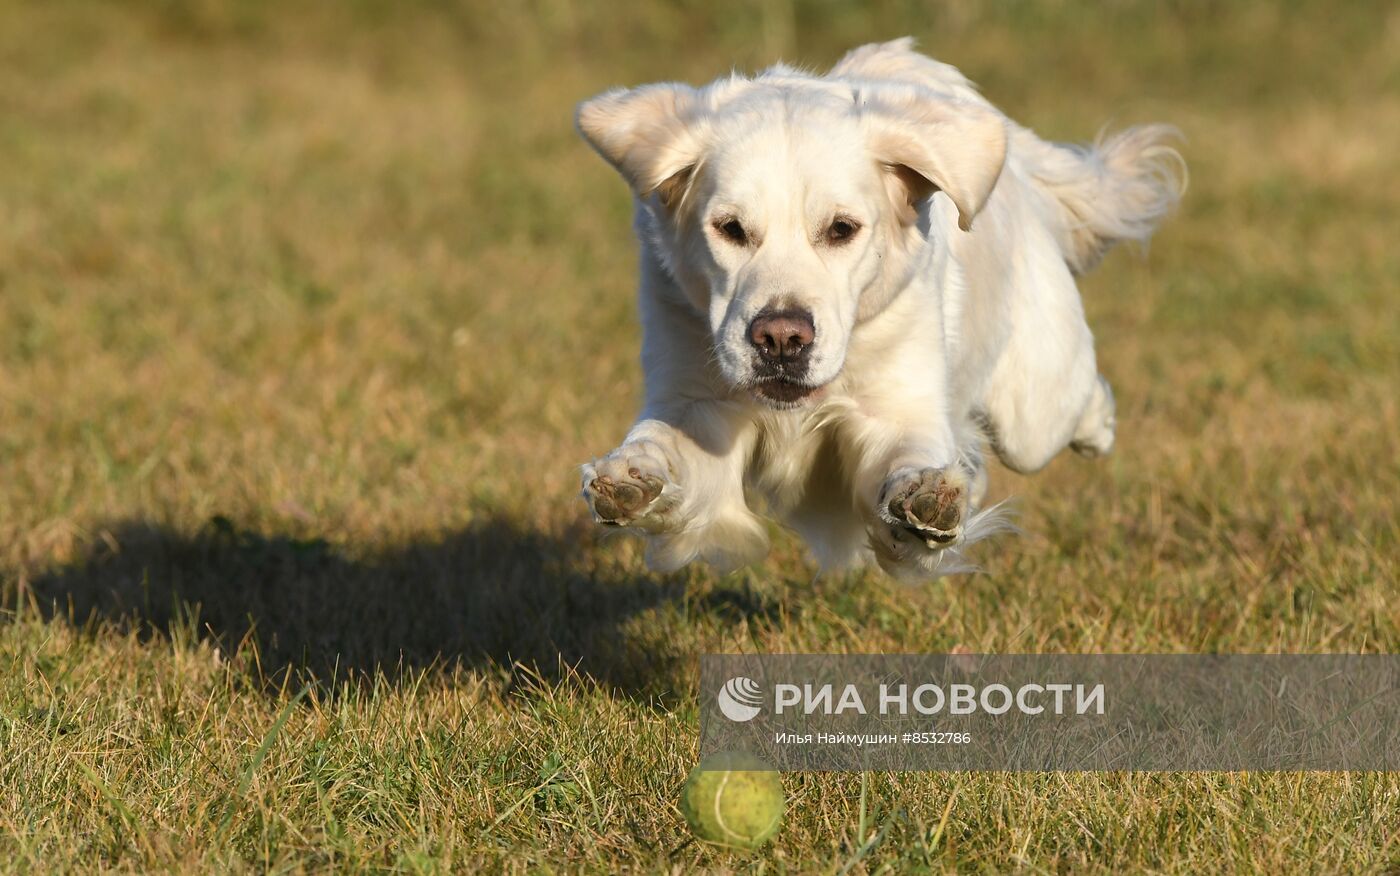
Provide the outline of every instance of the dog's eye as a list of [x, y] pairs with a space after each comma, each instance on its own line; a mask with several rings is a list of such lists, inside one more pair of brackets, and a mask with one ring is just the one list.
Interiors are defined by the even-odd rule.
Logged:
[[715, 222], [715, 227], [719, 234], [734, 245], [747, 245], [749, 238], [747, 233], [742, 224], [737, 219], [729, 218]]
[[842, 217], [834, 220], [828, 228], [826, 234], [826, 241], [832, 245], [841, 245], [851, 240], [856, 235], [860, 228], [859, 224], [850, 219]]

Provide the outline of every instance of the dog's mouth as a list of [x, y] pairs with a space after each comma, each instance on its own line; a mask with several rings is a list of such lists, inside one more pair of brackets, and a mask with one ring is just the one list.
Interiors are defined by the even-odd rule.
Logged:
[[780, 377], [756, 382], [750, 385], [749, 389], [759, 399], [775, 407], [782, 408], [796, 407], [808, 399], [820, 395], [824, 387], [813, 386]]

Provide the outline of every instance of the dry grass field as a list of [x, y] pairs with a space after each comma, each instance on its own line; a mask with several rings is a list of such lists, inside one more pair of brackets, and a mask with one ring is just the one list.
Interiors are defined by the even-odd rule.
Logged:
[[[711, 651], [1391, 652], [1400, 648], [1400, 10], [1385, 2], [951, 3], [521, 1], [0, 3], [0, 869], [18, 871], [289, 871], [1200, 872], [1393, 872], [1400, 867], [1400, 777], [1381, 774], [872, 774], [785, 776], [791, 819], [772, 847], [744, 858], [691, 843], [674, 803], [697, 750], [696, 655]], [[577, 495], [576, 464], [616, 445], [640, 400], [630, 207], [625, 187], [573, 134], [572, 105], [607, 86], [665, 79], [700, 80], [782, 58], [822, 67], [855, 43], [905, 34], [964, 70], [1012, 115], [1054, 139], [1090, 139], [1105, 122], [1171, 121], [1184, 129], [1192, 188], [1148, 253], [1118, 251], [1082, 285], [1104, 370], [1119, 393], [1119, 448], [1102, 462], [1063, 457], [1033, 479], [994, 471], [994, 494], [1015, 497], [1025, 535], [981, 547], [984, 574], [910, 588], [871, 575], [821, 578], [786, 534], [764, 565], [724, 576], [697, 567], [669, 577], [647, 573], [635, 543], [598, 538]]]

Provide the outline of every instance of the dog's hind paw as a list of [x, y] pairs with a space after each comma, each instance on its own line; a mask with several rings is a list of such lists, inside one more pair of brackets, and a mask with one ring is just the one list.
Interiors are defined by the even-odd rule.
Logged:
[[1092, 395], [1078, 423], [1070, 447], [1080, 455], [1090, 458], [1101, 456], [1110, 452], [1114, 444], [1116, 422], [1114, 397], [1110, 386], [1104, 377], [1099, 376]]
[[662, 450], [650, 442], [632, 442], [624, 445], [608, 455], [582, 467], [582, 495], [587, 502], [596, 522], [607, 526], [632, 527], [653, 531], [665, 528], [667, 512], [676, 506], [678, 489], [673, 480]]
[[969, 508], [970, 477], [961, 467], [952, 466], [945, 468], [903, 469], [892, 474], [882, 489], [878, 510], [881, 518], [893, 526], [902, 528], [923, 540], [928, 547], [937, 549], [956, 543], [961, 539]]

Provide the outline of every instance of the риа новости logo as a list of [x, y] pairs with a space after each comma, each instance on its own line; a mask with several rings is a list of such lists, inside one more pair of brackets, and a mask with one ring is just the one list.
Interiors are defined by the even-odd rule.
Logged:
[[717, 695], [717, 702], [720, 710], [725, 717], [736, 722], [747, 722], [756, 717], [761, 711], [762, 696], [760, 686], [752, 678], [737, 676], [725, 683]]

